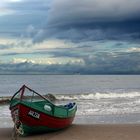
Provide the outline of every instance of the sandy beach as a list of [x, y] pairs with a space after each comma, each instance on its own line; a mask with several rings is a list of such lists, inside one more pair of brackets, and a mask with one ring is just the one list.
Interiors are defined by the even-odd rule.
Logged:
[[[140, 125], [128, 124], [122, 125], [124, 124], [106, 125], [76, 125], [74, 124], [68, 128], [63, 130], [51, 133], [42, 134], [30, 136], [22, 137], [18, 137], [19, 140], [140, 140]], [[1, 128], [0, 131], [0, 140], [11, 140], [12, 129], [10, 128]]]

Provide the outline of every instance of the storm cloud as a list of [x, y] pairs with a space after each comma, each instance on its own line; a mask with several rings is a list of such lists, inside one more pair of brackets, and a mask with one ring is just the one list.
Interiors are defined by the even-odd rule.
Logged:
[[140, 2], [139, 0], [130, 1], [126, 0], [109, 0], [105, 1], [101, 0], [78, 0], [74, 1], [64, 0], [53, 0], [51, 4], [50, 5], [47, 16], [46, 23], [43, 28], [42, 28], [38, 31], [34, 37], [34, 42], [38, 42], [42, 41], [47, 38], [52, 37], [52, 38], [67, 39], [76, 42], [76, 41], [99, 40], [111, 39], [114, 40], [131, 40], [129, 41], [138, 40], [140, 37], [140, 18], [139, 14], [140, 10], [139, 8]]
[[139, 60], [140, 56], [140, 7], [140, 0], [134, 0], [133, 1], [127, 0], [75, 0], [77, 1], [71, 0], [24, 0], [14, 1], [8, 0], [3, 2], [3, 8], [0, 4], [0, 9], [5, 9], [4, 13], [0, 15], [0, 73], [27, 73], [60, 74], [140, 74], [140, 64]]
[[54, 0], [51, 5], [48, 15], [48, 23], [51, 25], [68, 25], [82, 23], [86, 23], [103, 21], [119, 21], [131, 19], [139, 17], [139, 16], [140, 8], [139, 10], [140, 1], [138, 0], [129, 1], [127, 0], [105, 0], [107, 1], [101, 0], [78, 0], [74, 1], [64, 0]]
[[[13, 36], [18, 36], [20, 35], [26, 38], [31, 38], [34, 44], [35, 43], [41, 42], [47, 39], [53, 38], [69, 40], [73, 42], [85, 41], [108, 40], [106, 39], [113, 40], [125, 40], [134, 41], [132, 40], [138, 41], [140, 37], [140, 10], [139, 5], [140, 7], [140, 1], [138, 0], [129, 1], [127, 0], [78, 0], [74, 1], [64, 0], [54, 0], [50, 1], [50, 0], [45, 1], [31, 0], [32, 1], [23, 0], [23, 1], [12, 3], [8, 2], [7, 7], [15, 13], [2, 17], [2, 22], [0, 22], [1, 27], [0, 30], [2, 31], [8, 29], [6, 34], [10, 34]], [[7, 18], [11, 22], [10, 25], [7, 21]]]

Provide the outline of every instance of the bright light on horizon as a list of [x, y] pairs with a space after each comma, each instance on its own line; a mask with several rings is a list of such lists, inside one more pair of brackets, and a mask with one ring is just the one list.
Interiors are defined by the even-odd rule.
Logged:
[[11, 2], [21, 2], [23, 0], [8, 0]]

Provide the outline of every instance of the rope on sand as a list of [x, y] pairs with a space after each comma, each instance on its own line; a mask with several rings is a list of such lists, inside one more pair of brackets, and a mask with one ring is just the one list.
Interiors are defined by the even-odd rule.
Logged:
[[19, 120], [18, 123], [15, 123], [12, 134], [12, 140], [18, 140], [19, 139], [19, 135], [24, 135], [24, 132], [22, 128], [22, 124]]
[[12, 139], [10, 140], [18, 140], [19, 136], [19, 134], [17, 130], [15, 124], [12, 132], [12, 138], [11, 136]]

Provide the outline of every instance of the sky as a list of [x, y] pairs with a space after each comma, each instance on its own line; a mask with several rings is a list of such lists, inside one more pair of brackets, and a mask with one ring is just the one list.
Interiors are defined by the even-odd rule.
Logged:
[[140, 0], [68, 0], [2, 0], [0, 3], [0, 74], [140, 74], [140, 7]]

